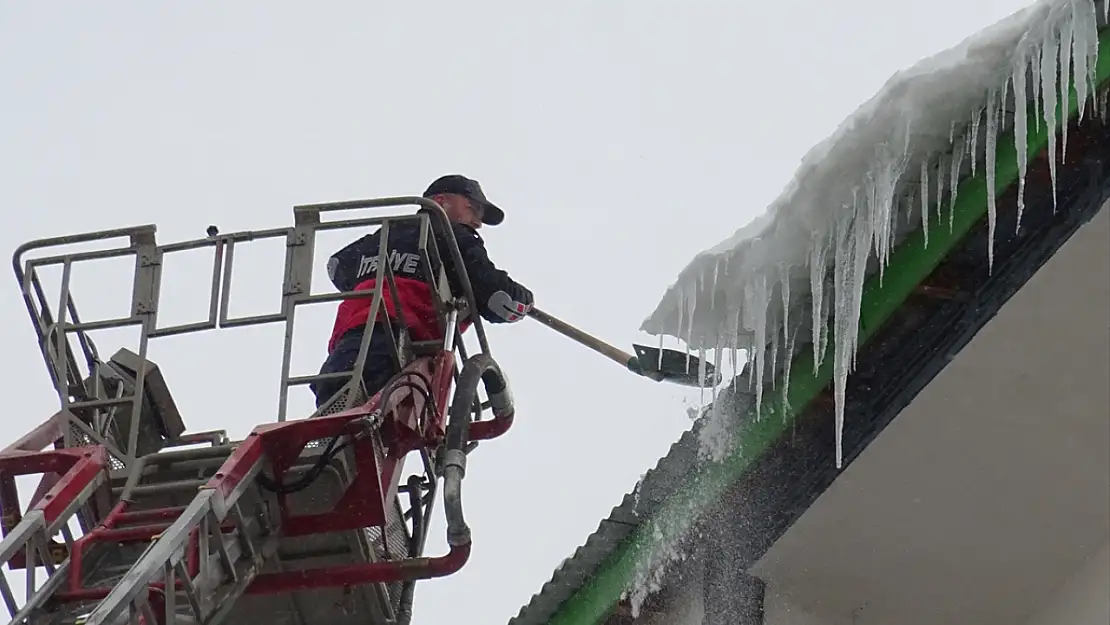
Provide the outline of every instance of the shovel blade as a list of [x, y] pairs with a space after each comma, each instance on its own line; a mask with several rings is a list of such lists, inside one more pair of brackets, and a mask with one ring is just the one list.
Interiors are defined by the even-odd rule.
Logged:
[[[633, 346], [639, 366], [645, 376], [685, 386], [711, 388], [721, 383], [721, 375], [711, 363], [703, 361], [697, 357], [679, 351], [634, 344]], [[699, 374], [703, 365], [705, 369], [704, 378]]]

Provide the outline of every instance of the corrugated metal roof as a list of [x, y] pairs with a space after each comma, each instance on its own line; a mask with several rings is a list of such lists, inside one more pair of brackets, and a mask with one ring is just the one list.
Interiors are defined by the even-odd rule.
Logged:
[[596, 531], [554, 572], [552, 576], [508, 624], [511, 625], [539, 625], [546, 622], [555, 612], [563, 601], [570, 597], [583, 583], [593, 575], [601, 563], [612, 553], [616, 546], [635, 530], [641, 519], [647, 518], [679, 484], [674, 475], [692, 468], [697, 451], [696, 434], [687, 430], [665, 455], [645, 476], [637, 489], [625, 495], [620, 505], [614, 507], [608, 516], [601, 521]]
[[[543, 625], [552, 617], [561, 604], [593, 576], [605, 559], [611, 555], [620, 543], [632, 533], [642, 521], [651, 517], [699, 466], [699, 436], [708, 418], [705, 412], [669, 449], [653, 468], [647, 472], [633, 491], [625, 494], [620, 504], [616, 506], [579, 548], [557, 568], [550, 579], [510, 621], [508, 625]], [[739, 378], [717, 397], [719, 403], [729, 403], [729, 414], [744, 415], [753, 402], [747, 393], [729, 391], [736, 388], [744, 388], [744, 378]]]

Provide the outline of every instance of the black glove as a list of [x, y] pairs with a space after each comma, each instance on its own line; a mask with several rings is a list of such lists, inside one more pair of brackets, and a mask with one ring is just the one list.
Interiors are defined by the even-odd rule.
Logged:
[[526, 317], [531, 310], [534, 300], [532, 292], [522, 285], [516, 284], [506, 290], [498, 290], [489, 298], [488, 305], [491, 312], [507, 322], [516, 322]]

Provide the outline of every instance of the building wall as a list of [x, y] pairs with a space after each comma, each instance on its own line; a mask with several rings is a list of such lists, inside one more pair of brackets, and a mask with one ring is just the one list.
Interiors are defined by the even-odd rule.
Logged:
[[850, 625], [846, 620], [831, 620], [824, 616], [820, 616], [802, 607], [779, 590], [774, 584], [767, 586], [764, 602], [764, 625]]
[[[1104, 625], [1110, 622], [1110, 542], [1107, 542], [1072, 573], [1028, 619], [1024, 621], [1024, 625]], [[772, 584], [768, 587], [764, 605], [765, 613], [763, 625], [851, 625], [853, 618], [831, 619], [825, 615], [817, 615], [794, 602]]]
[[1110, 622], [1110, 542], [1108, 542], [1076, 571], [1062, 586], [1047, 603], [1033, 614], [1025, 625], [1102, 625]]

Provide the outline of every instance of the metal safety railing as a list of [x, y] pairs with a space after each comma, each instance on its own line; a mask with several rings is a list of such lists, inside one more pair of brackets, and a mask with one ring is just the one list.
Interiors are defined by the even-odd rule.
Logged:
[[[490, 351], [480, 316], [466, 313], [478, 310], [467, 271], [448, 217], [438, 204], [424, 197], [395, 197], [295, 206], [293, 227], [212, 235], [202, 239], [158, 245], [153, 224], [37, 240], [22, 245], [13, 254], [13, 268], [63, 411], [73, 416], [71, 424], [89, 444], [104, 445], [116, 460], [127, 465], [137, 457], [140, 419], [146, 385], [146, 368], [136, 371], [131, 393], [103, 387], [99, 373], [105, 365], [88, 333], [105, 329], [137, 327], [139, 331], [137, 354], [140, 363], [145, 363], [150, 339], [216, 329], [282, 323], [285, 329], [276, 421], [287, 419], [289, 388], [335, 377], [347, 377], [349, 386], [359, 384], [373, 325], [367, 324], [356, 366], [349, 372], [296, 376], [290, 374], [296, 311], [302, 305], [336, 302], [357, 297], [372, 297], [370, 319], [378, 319], [386, 285], [398, 307], [397, 292], [387, 248], [389, 227], [406, 221], [420, 224], [420, 259], [436, 301], [443, 337], [442, 348], [457, 351], [466, 359], [459, 322], [465, 319], [473, 323], [482, 354]], [[375, 289], [367, 291], [311, 294], [316, 236], [319, 232], [373, 226], [382, 229]], [[268, 314], [234, 317], [229, 313], [235, 249], [251, 241], [285, 238], [286, 248], [280, 310]], [[169, 326], [159, 326], [162, 286], [162, 264], [167, 255], [207, 248], [213, 249], [207, 319]], [[82, 319], [70, 288], [73, 266], [86, 261], [133, 256], [134, 270], [130, 310], [128, 315], [104, 319]], [[413, 206], [420, 208], [412, 214], [322, 221], [323, 214], [360, 209]], [[108, 249], [26, 258], [33, 251], [126, 238], [127, 245]], [[57, 303], [53, 307], [45, 294], [39, 273], [44, 267], [61, 265], [61, 281]], [[124, 441], [107, 435], [108, 425], [121, 410], [131, 410]], [[461, 296], [452, 294], [448, 271], [454, 272], [454, 284], [462, 286]], [[79, 360], [83, 360], [89, 376], [83, 380]], [[400, 360], [406, 346], [394, 342]], [[351, 407], [355, 393], [347, 393], [346, 407]], [[448, 253], [451, 262], [445, 263], [440, 251]]]

